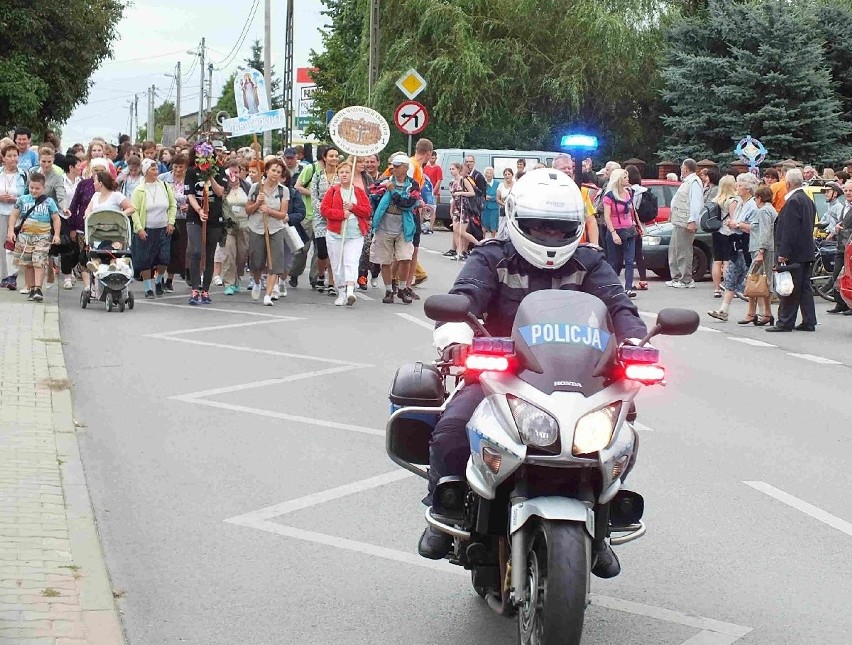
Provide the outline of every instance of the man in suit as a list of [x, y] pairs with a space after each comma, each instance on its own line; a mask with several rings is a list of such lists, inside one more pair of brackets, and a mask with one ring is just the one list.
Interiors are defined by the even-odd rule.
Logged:
[[848, 180], [843, 187], [845, 198], [839, 222], [831, 232], [835, 234], [837, 241], [837, 248], [833, 275], [835, 307], [826, 311], [832, 314], [841, 314], [852, 317], [852, 311], [840, 295], [837, 285], [844, 268], [845, 250], [846, 245], [852, 241], [852, 180]]
[[[814, 260], [813, 231], [816, 214], [815, 204], [802, 189], [804, 182], [804, 178], [801, 170], [795, 168], [787, 171], [785, 178], [787, 189], [784, 205], [776, 221], [774, 234], [776, 254], [779, 265], [791, 264], [789, 271], [793, 280], [794, 288], [790, 295], [781, 298], [776, 326], [766, 328], [768, 332], [815, 331], [817, 324], [812, 286], [810, 280], [811, 266]], [[796, 318], [800, 308], [802, 313], [802, 323], [795, 326]]]

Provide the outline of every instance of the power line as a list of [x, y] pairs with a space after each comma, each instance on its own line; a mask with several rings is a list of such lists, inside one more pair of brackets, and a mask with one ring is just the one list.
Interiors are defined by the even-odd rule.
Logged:
[[257, 12], [259, 5], [259, 0], [255, 0], [239, 36], [230, 53], [221, 61], [214, 63], [218, 72], [231, 64], [245, 41]]
[[102, 64], [102, 66], [135, 62], [143, 61], [177, 55], [182, 53], [182, 51], [176, 51], [155, 55], [151, 55], [143, 57], [132, 59], [119, 60], [109, 61]]

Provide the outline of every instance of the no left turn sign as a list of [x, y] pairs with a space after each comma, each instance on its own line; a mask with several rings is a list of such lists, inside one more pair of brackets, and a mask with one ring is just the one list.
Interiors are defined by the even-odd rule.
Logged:
[[409, 135], [414, 135], [423, 131], [426, 127], [428, 123], [428, 113], [424, 105], [416, 101], [411, 100], [401, 103], [397, 108], [394, 115], [394, 121], [397, 128], [403, 133]]

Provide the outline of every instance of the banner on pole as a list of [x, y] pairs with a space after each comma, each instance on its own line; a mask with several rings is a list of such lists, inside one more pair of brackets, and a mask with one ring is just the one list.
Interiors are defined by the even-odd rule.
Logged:
[[328, 132], [334, 144], [344, 153], [360, 157], [372, 154], [376, 154], [385, 148], [389, 140], [390, 134], [390, 128], [387, 122], [381, 114], [370, 108], [362, 106], [351, 106], [341, 110], [334, 115], [328, 125]]

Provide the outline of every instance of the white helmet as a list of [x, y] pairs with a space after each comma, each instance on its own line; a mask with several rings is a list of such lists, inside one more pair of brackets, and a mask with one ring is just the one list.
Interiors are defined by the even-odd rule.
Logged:
[[[516, 182], [506, 199], [507, 227], [509, 238], [517, 251], [533, 266], [543, 269], [558, 269], [568, 261], [577, 249], [585, 221], [585, 206], [581, 192], [571, 177], [560, 171], [544, 168], [528, 172]], [[562, 236], [548, 235], [538, 229], [548, 229], [559, 232]]]

